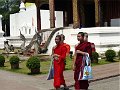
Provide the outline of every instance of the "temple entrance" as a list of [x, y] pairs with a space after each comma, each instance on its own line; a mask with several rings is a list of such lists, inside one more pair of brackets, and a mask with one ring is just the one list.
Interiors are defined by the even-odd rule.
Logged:
[[55, 10], [58, 11], [63, 11], [63, 25], [64, 27], [69, 26], [72, 24], [73, 24], [73, 13], [72, 4], [72, 0], [55, 0]]
[[91, 2], [84, 5], [84, 11], [85, 19], [85, 23], [84, 27], [95, 27], [95, 6], [94, 2]]

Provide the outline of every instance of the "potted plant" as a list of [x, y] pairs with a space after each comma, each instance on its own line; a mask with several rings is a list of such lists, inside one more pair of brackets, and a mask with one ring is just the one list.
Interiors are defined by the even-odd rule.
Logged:
[[40, 73], [40, 61], [37, 56], [33, 56], [29, 58], [26, 64], [27, 67], [31, 70], [31, 74], [36, 74]]
[[92, 63], [98, 63], [99, 54], [96, 52], [92, 52], [92, 61], [91, 59]]
[[20, 60], [18, 56], [12, 56], [9, 61], [10, 61], [11, 67], [11, 69], [18, 69], [19, 67], [19, 62]]
[[0, 55], [0, 67], [3, 67], [5, 62], [5, 57], [2, 55]]

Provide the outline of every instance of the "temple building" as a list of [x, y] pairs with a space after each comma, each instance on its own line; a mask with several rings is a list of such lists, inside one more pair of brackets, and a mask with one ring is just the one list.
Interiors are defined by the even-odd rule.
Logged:
[[71, 51], [74, 51], [74, 47], [77, 42], [76, 36], [79, 31], [87, 32], [89, 35], [89, 42], [93, 42], [95, 44], [97, 53], [98, 52], [103, 53], [108, 49], [110, 48], [116, 50], [120, 50], [120, 40], [117, 38], [120, 38], [120, 1], [118, 0], [22, 0], [20, 7], [20, 11], [19, 13], [11, 14], [10, 17], [10, 38], [8, 38], [10, 44], [14, 44], [14, 46], [19, 47], [20, 47], [21, 41], [19, 37], [17, 36], [20, 36], [20, 31], [27, 39], [26, 45], [28, 45], [30, 41], [33, 37], [35, 35], [36, 31], [40, 31], [40, 35], [42, 35], [42, 41], [40, 45], [45, 50], [49, 49], [46, 53], [51, 55], [51, 50], [54, 45], [55, 45], [54, 40], [54, 39], [57, 34], [63, 34], [67, 37], [65, 42], [69, 44], [71, 47]]
[[55, 21], [56, 19], [55, 15], [55, 11], [63, 11], [63, 23], [64, 27], [68, 26], [72, 26], [74, 28], [89, 27], [93, 27], [116, 26], [120, 26], [120, 1], [118, 0], [22, 0], [25, 4], [26, 2], [31, 3], [35, 3], [36, 7], [37, 15], [37, 29], [38, 31], [41, 30], [41, 22], [40, 9], [50, 10], [50, 28], [55, 28]]

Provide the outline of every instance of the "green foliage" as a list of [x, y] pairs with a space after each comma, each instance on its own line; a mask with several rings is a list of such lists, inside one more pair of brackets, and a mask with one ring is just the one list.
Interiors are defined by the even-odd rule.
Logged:
[[109, 61], [115, 61], [113, 60], [116, 55], [116, 52], [113, 50], [110, 49], [105, 52], [106, 60]]
[[99, 56], [100, 55], [96, 52], [92, 52], [92, 59], [98, 60]]
[[0, 55], [0, 66], [4, 66], [5, 61], [5, 57], [2, 55]]
[[72, 68], [73, 61], [72, 60], [69, 56], [67, 56], [66, 61], [65, 70], [71, 70]]
[[119, 60], [120, 58], [120, 51], [119, 49], [118, 54]]
[[[3, 17], [2, 18], [2, 27], [3, 25], [2, 30], [5, 31], [6, 29], [5, 36], [9, 36], [10, 34], [10, 14], [16, 13], [19, 12], [19, 7], [21, 0], [0, 0], [0, 13]], [[6, 28], [5, 26], [6, 24]]]
[[0, 14], [4, 15], [3, 16], [11, 13], [15, 13], [19, 11], [20, 0], [0, 0]]
[[92, 52], [92, 62], [94, 62], [98, 63], [99, 54], [96, 52]]
[[10, 61], [10, 64], [18, 64], [20, 60], [18, 56], [12, 56], [9, 61]]
[[33, 56], [29, 58], [26, 64], [26, 66], [30, 69], [36, 69], [40, 68], [40, 60], [37, 58], [39, 57]]

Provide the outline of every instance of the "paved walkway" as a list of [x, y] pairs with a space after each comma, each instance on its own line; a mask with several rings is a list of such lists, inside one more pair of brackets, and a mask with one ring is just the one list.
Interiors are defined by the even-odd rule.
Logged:
[[[26, 75], [15, 73], [10, 72], [6, 71], [0, 70], [0, 89], [3, 90], [48, 90], [53, 89], [53, 80], [46, 80], [47, 75], [40, 75], [32, 76]], [[102, 79], [111, 77], [120, 75], [120, 62], [116, 62], [116, 63], [109, 64], [96, 66], [93, 67], [93, 75], [94, 79], [90, 81], [102, 80], [100, 79]], [[74, 85], [73, 75], [73, 71], [71, 70], [67, 70], [69, 71], [65, 71], [64, 74], [67, 85], [70, 87]]]

